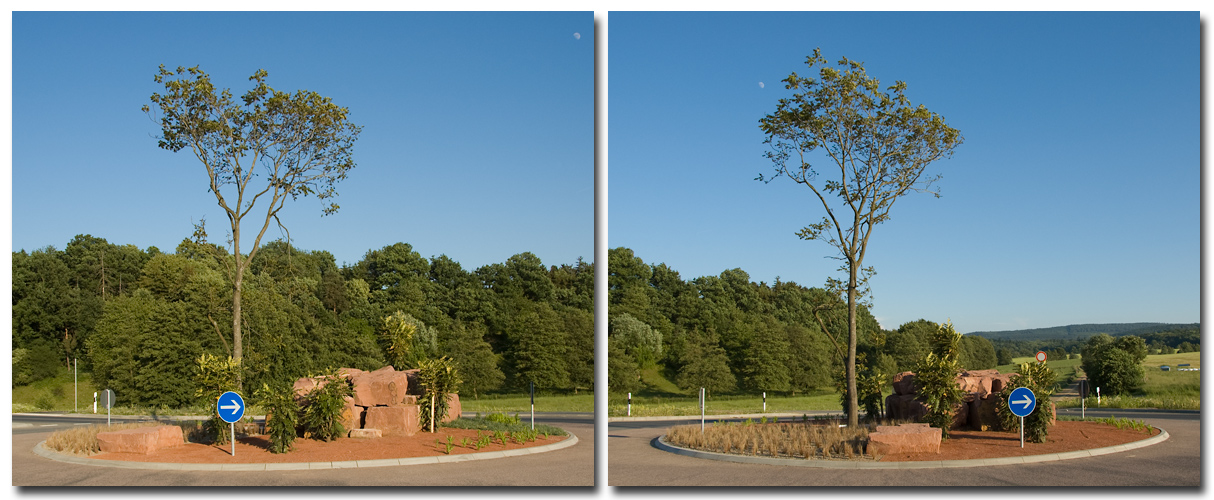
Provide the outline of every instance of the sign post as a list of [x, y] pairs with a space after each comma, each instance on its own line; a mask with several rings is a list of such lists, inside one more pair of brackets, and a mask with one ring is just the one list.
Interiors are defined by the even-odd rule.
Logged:
[[1025, 387], [1021, 387], [1013, 390], [1008, 399], [1009, 407], [1013, 414], [1020, 417], [1020, 433], [1021, 447], [1024, 448], [1024, 417], [1032, 413], [1035, 408], [1036, 402], [1034, 393], [1029, 389]]
[[110, 389], [106, 389], [101, 392], [101, 403], [107, 410], [107, 428], [110, 424], [111, 418], [111, 414], [110, 410], [113, 406], [115, 402], [115, 393]]
[[79, 412], [78, 407], [78, 360], [74, 358], [73, 361], [73, 369], [74, 391], [74, 402], [75, 412], [78, 413]]
[[706, 401], [705, 388], [702, 387], [700, 393], [701, 424], [701, 431], [703, 435], [705, 426], [705, 411]]
[[1079, 389], [1081, 401], [1081, 418], [1085, 418], [1086, 404], [1086, 399], [1089, 394], [1089, 388], [1087, 380], [1079, 380]]
[[530, 393], [531, 415], [531, 429], [534, 430], [534, 397], [535, 389], [534, 382], [530, 382]]
[[245, 405], [242, 397], [237, 392], [229, 391], [222, 394], [217, 400], [217, 412], [219, 417], [224, 421], [230, 424], [231, 454], [235, 456], [235, 443], [234, 422], [238, 421], [242, 418], [245, 411]]

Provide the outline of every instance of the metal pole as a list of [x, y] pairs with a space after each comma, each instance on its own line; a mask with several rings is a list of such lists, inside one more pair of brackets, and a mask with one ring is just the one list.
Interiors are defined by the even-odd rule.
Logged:
[[706, 399], [705, 388], [702, 387], [700, 393], [701, 420], [701, 430], [704, 434], [705, 424], [705, 413]]
[[1021, 448], [1024, 448], [1024, 416], [1020, 417], [1020, 434]]
[[766, 400], [766, 394], [764, 390], [763, 395], [763, 410], [764, 414], [767, 410]]
[[232, 455], [234, 458], [235, 452], [235, 444], [234, 421], [230, 425], [230, 435]]
[[75, 412], [78, 413], [79, 412], [78, 407], [78, 359], [74, 358], [73, 361], [73, 368], [74, 390], [74, 400]]
[[631, 416], [631, 394], [629, 391], [628, 395], [627, 404], [627, 416]]
[[531, 429], [534, 430], [534, 405], [534, 382], [530, 382], [531, 396]]

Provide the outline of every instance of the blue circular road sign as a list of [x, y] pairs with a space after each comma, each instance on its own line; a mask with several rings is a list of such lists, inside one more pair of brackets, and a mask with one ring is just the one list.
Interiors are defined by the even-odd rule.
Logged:
[[1021, 387], [1012, 391], [1008, 401], [1010, 409], [1015, 416], [1024, 417], [1032, 413], [1036, 405], [1036, 401], [1034, 393], [1029, 389], [1025, 387]]
[[218, 416], [227, 423], [233, 423], [241, 419], [245, 411], [245, 404], [242, 397], [237, 392], [229, 391], [224, 393], [218, 398], [217, 407]]

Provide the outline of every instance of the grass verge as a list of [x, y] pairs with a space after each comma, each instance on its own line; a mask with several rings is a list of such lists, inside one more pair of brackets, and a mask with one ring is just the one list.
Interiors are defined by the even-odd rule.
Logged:
[[[461, 394], [460, 402], [464, 413], [529, 413], [531, 409], [531, 400], [529, 394], [480, 395], [477, 399]], [[535, 412], [594, 412], [594, 395], [590, 392], [584, 392], [574, 395], [543, 395], [537, 394], [535, 398]]]
[[[476, 430], [483, 430], [491, 432], [502, 432], [507, 433], [511, 432], [530, 431], [531, 427], [529, 422], [524, 422], [516, 415], [512, 417], [501, 413], [496, 413], [483, 417], [463, 417], [442, 425], [445, 427]], [[535, 424], [535, 431], [542, 434], [563, 436], [568, 435], [566, 431], [558, 427], [544, 424]]]

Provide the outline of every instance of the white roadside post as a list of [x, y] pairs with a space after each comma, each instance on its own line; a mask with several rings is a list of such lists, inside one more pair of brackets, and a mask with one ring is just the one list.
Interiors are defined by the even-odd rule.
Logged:
[[94, 391], [93, 411], [94, 415], [95, 414], [97, 413], [98, 393]]
[[74, 401], [75, 413], [79, 413], [78, 406], [78, 375], [77, 377], [78, 369], [78, 360], [74, 358], [73, 361], [73, 368], [74, 390]]
[[763, 410], [764, 414], [767, 410], [766, 397], [766, 392], [764, 391], [762, 395], [763, 397]]
[[534, 430], [534, 397], [535, 389], [534, 382], [530, 382], [530, 393], [531, 415], [531, 430]]
[[1100, 389], [1098, 386], [1096, 389], [1098, 406], [1099, 408], [1101, 396], [1100, 395]]
[[705, 428], [705, 413], [706, 399], [705, 388], [702, 387], [700, 393], [701, 424], [701, 431], [703, 435]]
[[631, 392], [629, 392], [627, 398], [627, 416], [631, 417], [631, 401], [632, 397]]

